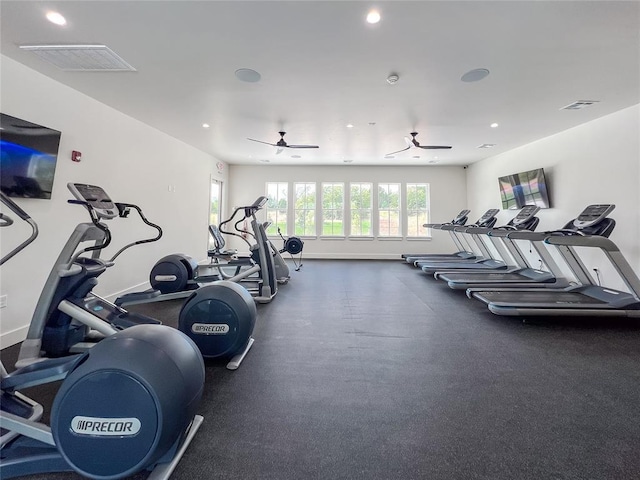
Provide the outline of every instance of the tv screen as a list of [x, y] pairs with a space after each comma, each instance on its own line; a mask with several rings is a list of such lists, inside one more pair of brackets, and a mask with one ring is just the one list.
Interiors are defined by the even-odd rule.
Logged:
[[549, 208], [550, 204], [544, 172], [541, 168], [498, 178], [500, 189], [503, 209], [520, 209], [527, 205], [535, 205], [541, 208]]
[[50, 199], [52, 190], [61, 132], [4, 114], [0, 114], [0, 188], [7, 196]]

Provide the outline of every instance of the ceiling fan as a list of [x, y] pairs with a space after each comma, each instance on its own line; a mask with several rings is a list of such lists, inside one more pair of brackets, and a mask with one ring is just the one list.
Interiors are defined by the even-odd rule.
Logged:
[[306, 148], [320, 148], [316, 145], [291, 145], [286, 143], [284, 139], [285, 132], [280, 130], [279, 134], [281, 138], [276, 143], [272, 143], [254, 139], [250, 138], [247, 138], [248, 140], [269, 145], [277, 147], [276, 155], [282, 152], [284, 148], [293, 148], [297, 149]]
[[451, 146], [421, 145], [419, 143], [415, 138], [418, 134], [418, 132], [411, 132], [410, 134], [413, 138], [404, 137], [406, 144], [407, 142], [407, 147], [401, 150], [390, 153], [384, 156], [387, 157], [407, 150], [411, 148], [432, 149], [451, 149]]

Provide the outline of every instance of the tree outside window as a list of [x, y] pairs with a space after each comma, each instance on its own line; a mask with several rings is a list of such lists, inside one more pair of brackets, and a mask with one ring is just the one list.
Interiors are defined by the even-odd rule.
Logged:
[[401, 206], [400, 197], [401, 185], [398, 183], [380, 183], [378, 186], [378, 235], [381, 237], [398, 237], [402, 236], [401, 231], [400, 218]]
[[350, 236], [372, 236], [372, 231], [371, 219], [372, 217], [372, 183], [350, 183], [350, 199], [351, 215]]
[[422, 225], [429, 222], [429, 185], [422, 183], [410, 183], [406, 185], [407, 191], [407, 237], [428, 237], [428, 230]]
[[294, 234], [302, 236], [312, 236], [316, 235], [316, 183], [294, 183]]
[[342, 183], [322, 183], [322, 218], [323, 222], [322, 231], [322, 235], [327, 236], [344, 236], [344, 184]]
[[270, 224], [266, 231], [267, 235], [277, 235], [279, 228], [284, 236], [288, 235], [287, 222], [288, 198], [288, 182], [267, 182], [266, 187], [268, 200], [266, 204], [266, 219]]

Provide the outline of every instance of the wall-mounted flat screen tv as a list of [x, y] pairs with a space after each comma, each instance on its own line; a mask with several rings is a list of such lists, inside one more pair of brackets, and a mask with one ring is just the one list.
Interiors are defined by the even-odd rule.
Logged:
[[543, 168], [536, 169], [498, 178], [503, 209], [520, 209], [527, 205], [535, 205], [541, 208], [550, 208], [550, 204], [546, 180]]
[[0, 188], [7, 196], [50, 199], [53, 185], [61, 132], [4, 114], [0, 114]]

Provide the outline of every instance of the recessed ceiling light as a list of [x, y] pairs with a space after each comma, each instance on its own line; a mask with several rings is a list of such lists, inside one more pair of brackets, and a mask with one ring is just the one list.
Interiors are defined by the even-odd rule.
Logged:
[[342, 161], [345, 163], [351, 163], [354, 161], [351, 159], [346, 159]]
[[250, 69], [242, 68], [235, 71], [235, 76], [240, 80], [246, 82], [253, 83], [257, 82], [261, 79], [261, 75], [257, 71]]
[[210, 128], [210, 125], [206, 123], [204, 123], [203, 122], [202, 127], [206, 129]]
[[57, 25], [62, 26], [66, 25], [66, 20], [60, 13], [51, 11], [46, 13], [46, 17], [49, 21]]
[[438, 162], [438, 160], [431, 160], [427, 163], [432, 164], [437, 164]]
[[262, 159], [260, 160], [259, 161], [259, 162], [264, 163], [270, 163], [270, 160], [266, 159]]
[[496, 128], [500, 125], [497, 123], [493, 123], [489, 126], [492, 128]]
[[388, 159], [392, 159], [396, 157], [393, 155], [385, 155], [385, 157], [383, 158]]
[[463, 75], [460, 79], [464, 82], [474, 82], [479, 81], [485, 78], [490, 73], [488, 69], [482, 68], [471, 70]]
[[371, 126], [375, 126], [376, 124], [376, 122], [369, 122], [368, 125]]
[[411, 158], [418, 159], [421, 157], [419, 155], [415, 155]]
[[379, 22], [381, 18], [380, 14], [376, 9], [369, 11], [366, 18], [366, 21], [371, 24], [375, 24]]
[[348, 124], [347, 123], [346, 128], [354, 128], [354, 125], [352, 124]]
[[495, 144], [489, 144], [485, 143], [478, 146], [477, 148], [491, 148], [497, 145]]
[[299, 155], [291, 155], [291, 158], [298, 159], [303, 158]]

